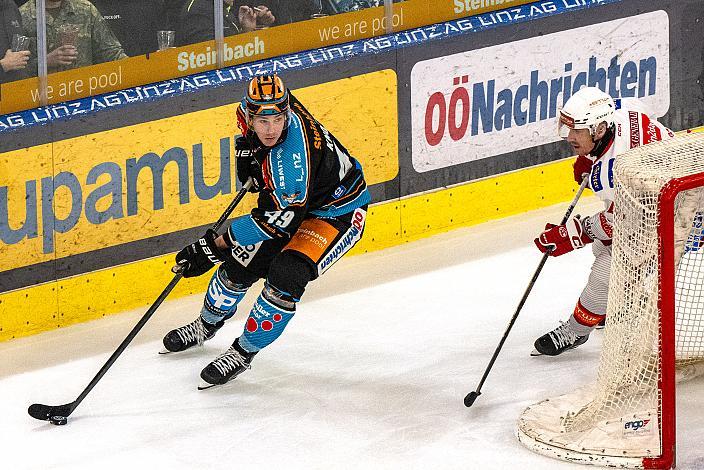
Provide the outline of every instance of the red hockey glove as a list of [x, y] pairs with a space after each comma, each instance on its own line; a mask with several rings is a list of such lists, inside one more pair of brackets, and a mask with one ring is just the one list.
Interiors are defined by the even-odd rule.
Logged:
[[544, 231], [534, 241], [539, 250], [543, 253], [548, 252], [550, 256], [556, 257], [582, 247], [594, 241], [585, 233], [579, 218], [575, 217], [569, 220], [565, 225], [559, 225], [547, 224]]
[[580, 184], [582, 183], [584, 177], [589, 177], [593, 163], [589, 157], [582, 155], [578, 156], [573, 165], [574, 178], [577, 183]]

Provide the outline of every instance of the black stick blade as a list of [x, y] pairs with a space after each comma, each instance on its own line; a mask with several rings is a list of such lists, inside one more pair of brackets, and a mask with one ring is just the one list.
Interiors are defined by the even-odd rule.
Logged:
[[46, 421], [51, 421], [53, 417], [61, 417], [65, 418], [69, 416], [73, 410], [69, 404], [57, 406], [52, 406], [40, 404], [33, 404], [27, 409], [30, 416], [36, 419]]
[[481, 394], [481, 392], [473, 391], [466, 395], [464, 399], [464, 403], [466, 407], [471, 407], [475, 401], [477, 397]]

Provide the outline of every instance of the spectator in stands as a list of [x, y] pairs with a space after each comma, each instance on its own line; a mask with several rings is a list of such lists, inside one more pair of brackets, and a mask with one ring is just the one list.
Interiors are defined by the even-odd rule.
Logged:
[[[352, 11], [357, 11], [369, 8], [383, 6], [382, 0], [298, 0], [294, 2], [287, 0], [260, 0], [261, 3], [275, 13], [276, 17], [276, 21], [272, 26], [287, 24], [307, 20], [321, 16], [325, 16]], [[398, 3], [404, 0], [394, 0], [394, 3]]]
[[[212, 0], [190, 0], [183, 7], [179, 20], [179, 25], [176, 31], [176, 45], [181, 46], [210, 40], [214, 40], [214, 5]], [[257, 6], [244, 5], [241, 1], [229, 0], [224, 0], [224, 33], [226, 37], [245, 32], [253, 31], [259, 27], [264, 27], [273, 24], [276, 18], [269, 8], [263, 5]]]
[[172, 18], [171, 11], [182, 6], [182, 0], [90, 0], [100, 12], [103, 18], [119, 41], [128, 56], [134, 56], [143, 55], [157, 50], [157, 30], [175, 30], [175, 24], [171, 22]]
[[379, 6], [383, 3], [378, 0], [353, 0], [347, 7], [347, 11], [357, 11], [368, 8]]
[[168, 29], [176, 31], [179, 25], [181, 11], [190, 0], [165, 0], [165, 7], [166, 21], [168, 25]]
[[[357, 11], [369, 8], [383, 6], [384, 2], [381, 0], [327, 0], [335, 2], [335, 7], [339, 13], [346, 12]], [[399, 3], [406, 0], [393, 0], [393, 3]], [[325, 2], [326, 0], [321, 0]]]
[[260, 3], [276, 14], [276, 21], [271, 26], [282, 25], [306, 20], [320, 16], [330, 15], [337, 13], [328, 0], [299, 0], [292, 2], [289, 0], [261, 0]]
[[23, 32], [19, 10], [13, 0], [0, 0], [0, 83], [4, 83], [24, 78], [26, 69], [30, 55], [29, 51], [23, 51], [13, 52], [11, 48], [13, 35], [17, 34], [22, 35]]
[[[86, 0], [46, 0], [47, 44], [47, 65], [49, 73], [122, 59], [127, 57], [121, 45], [108, 26], [95, 6]], [[20, 8], [25, 35], [32, 38], [30, 49], [34, 60], [30, 60], [30, 66], [36, 75], [36, 0], [31, 0]], [[70, 27], [77, 27], [75, 32], [70, 31]]]

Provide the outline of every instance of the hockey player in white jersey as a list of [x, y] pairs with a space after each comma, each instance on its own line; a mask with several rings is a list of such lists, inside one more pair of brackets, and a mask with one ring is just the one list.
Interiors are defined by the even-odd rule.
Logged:
[[[589, 178], [588, 186], [604, 203], [604, 210], [588, 217], [573, 217], [564, 225], [547, 224], [545, 229], [534, 242], [542, 253], [549, 252], [550, 256], [560, 256], [591, 243], [595, 258], [587, 284], [583, 290], [569, 319], [535, 341], [533, 355], [546, 355], [555, 356], [586, 342], [592, 330], [605, 318], [607, 302], [611, 252], [614, 189], [613, 170], [615, 158], [629, 149], [675, 136], [670, 130], [643, 112], [643, 105], [636, 100], [614, 101], [609, 95], [594, 87], [588, 87], [578, 91], [568, 100], [560, 113], [558, 128], [559, 135], [569, 143], [578, 156], [573, 167], [575, 181], [580, 185], [584, 177]], [[617, 110], [616, 102], [622, 104]]]

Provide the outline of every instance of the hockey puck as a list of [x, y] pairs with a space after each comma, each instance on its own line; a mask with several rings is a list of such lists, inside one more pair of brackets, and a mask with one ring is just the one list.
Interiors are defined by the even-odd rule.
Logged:
[[67, 423], [67, 417], [61, 416], [51, 416], [49, 419], [50, 422], [55, 425], [66, 425]]

